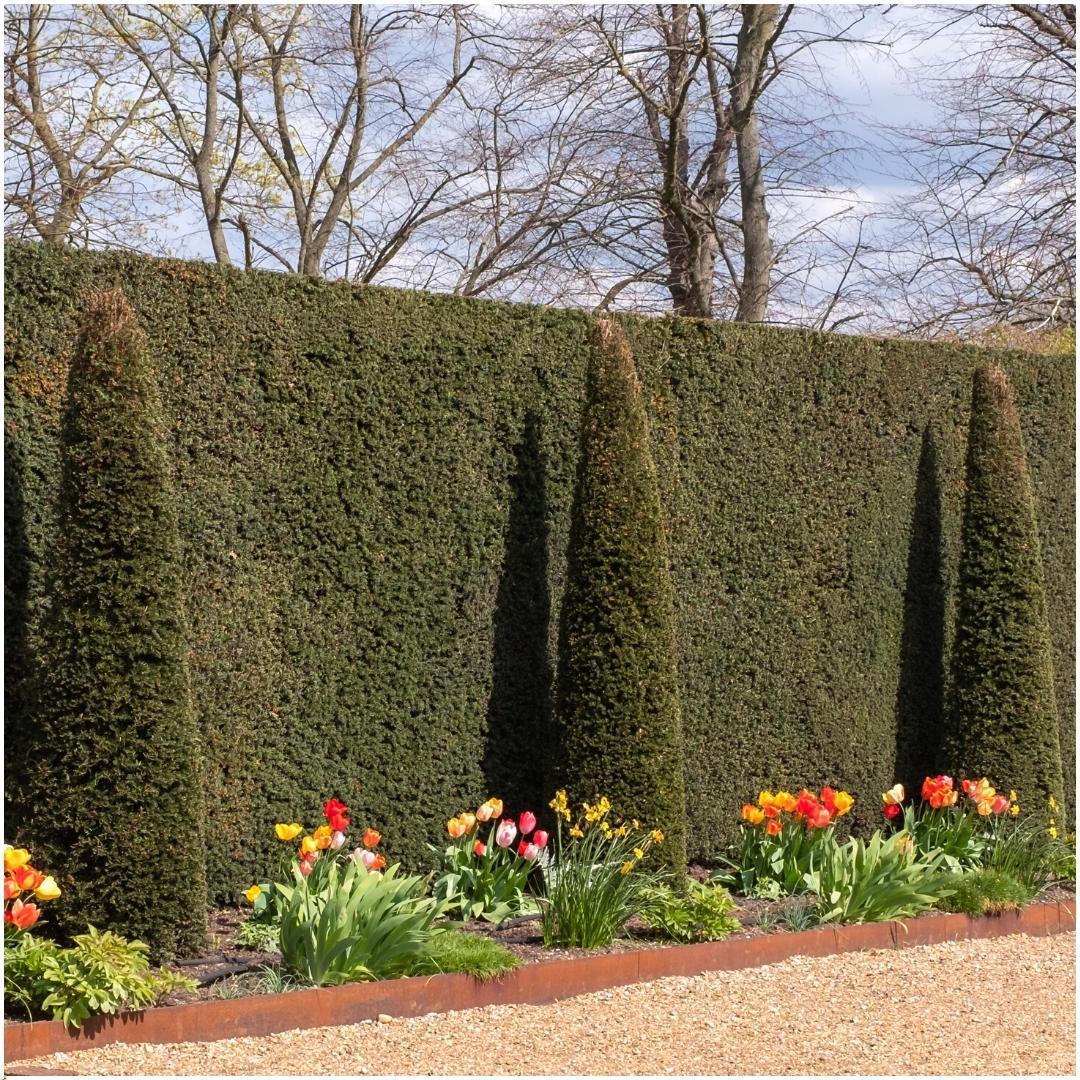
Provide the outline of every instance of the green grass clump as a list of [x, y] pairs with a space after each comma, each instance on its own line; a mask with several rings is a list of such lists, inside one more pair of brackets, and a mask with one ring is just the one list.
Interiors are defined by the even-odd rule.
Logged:
[[454, 930], [448, 930], [433, 936], [426, 954], [412, 969], [411, 974], [416, 975], [447, 973], [467, 973], [482, 982], [497, 978], [514, 970], [521, 965], [520, 959], [503, 946], [485, 936]]
[[952, 893], [939, 900], [936, 906], [942, 911], [966, 913], [972, 917], [1018, 910], [1029, 904], [1033, 896], [1030, 890], [1010, 875], [1002, 871], [984, 868], [968, 872], [957, 872], [942, 876], [942, 884]]

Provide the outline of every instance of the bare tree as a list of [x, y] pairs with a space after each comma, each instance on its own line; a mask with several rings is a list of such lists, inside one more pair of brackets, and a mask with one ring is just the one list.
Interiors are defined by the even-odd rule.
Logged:
[[138, 223], [133, 203], [138, 188], [133, 160], [151, 141], [147, 125], [159, 102], [152, 80], [141, 77], [117, 43], [108, 37], [96, 9], [38, 5], [5, 8], [5, 118], [7, 138], [5, 152], [5, 231], [10, 236], [36, 236], [49, 245], [72, 240], [122, 242], [123, 229], [137, 229]]
[[952, 38], [947, 61], [933, 61], [919, 75], [921, 85], [940, 105], [940, 121], [932, 126], [903, 132], [896, 146], [914, 165], [919, 187], [892, 210], [887, 256], [882, 259], [881, 280], [893, 297], [892, 323], [903, 331], [916, 334], [975, 333], [995, 324], [1045, 328], [1075, 323], [1075, 8], [1071, 5], [982, 6], [972, 9], [943, 9], [930, 27], [935, 36]]

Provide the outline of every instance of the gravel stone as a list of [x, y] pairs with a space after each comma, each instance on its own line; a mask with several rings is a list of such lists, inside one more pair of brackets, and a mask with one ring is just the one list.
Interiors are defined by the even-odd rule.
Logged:
[[263, 1037], [167, 1045], [117, 1045], [8, 1064], [12, 1067], [63, 1069], [85, 1075], [377, 1075], [860, 1074], [1075, 1075], [1075, 933], [1039, 938], [1024, 935], [818, 958], [796, 957], [768, 967], [671, 978], [589, 994], [548, 1005], [511, 1005], [406, 1019], [294, 1031]]

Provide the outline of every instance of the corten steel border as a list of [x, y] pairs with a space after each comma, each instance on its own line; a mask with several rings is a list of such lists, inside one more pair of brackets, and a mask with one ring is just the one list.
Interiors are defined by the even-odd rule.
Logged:
[[1075, 930], [1075, 913], [1072, 906], [1060, 902], [1033, 905], [1022, 911], [983, 917], [938, 913], [900, 921], [815, 928], [811, 930], [691, 945], [676, 945], [611, 954], [536, 962], [485, 984], [463, 974], [436, 975], [157, 1008], [88, 1020], [80, 1030], [69, 1032], [59, 1020], [4, 1024], [4, 1062], [116, 1043], [169, 1043], [267, 1035], [289, 1030], [355, 1023], [385, 1014], [407, 1017], [500, 1004], [540, 1004], [598, 990], [670, 976], [689, 976], [711, 971], [737, 970], [770, 964], [795, 956], [825, 956], [866, 949], [907, 947], [959, 940], [992, 938], [1017, 933], [1040, 936]]

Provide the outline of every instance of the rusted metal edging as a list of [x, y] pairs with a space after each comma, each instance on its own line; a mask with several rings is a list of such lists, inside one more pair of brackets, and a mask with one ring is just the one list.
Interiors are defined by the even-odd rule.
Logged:
[[70, 1033], [59, 1021], [4, 1024], [4, 1061], [9, 1062], [115, 1043], [175, 1043], [267, 1035], [288, 1030], [350, 1024], [384, 1015], [406, 1017], [502, 1004], [540, 1004], [599, 990], [671, 976], [689, 976], [711, 971], [735, 970], [771, 964], [796, 956], [825, 956], [860, 950], [916, 946], [957, 940], [980, 939], [1020, 933], [1039, 936], [1075, 930], [1075, 909], [1063, 903], [1035, 904], [1022, 911], [978, 918], [955, 914], [933, 914], [896, 922], [850, 925], [692, 945], [676, 945], [618, 953], [537, 962], [485, 983], [463, 974], [435, 975], [156, 1008], [112, 1017], [96, 1017]]

